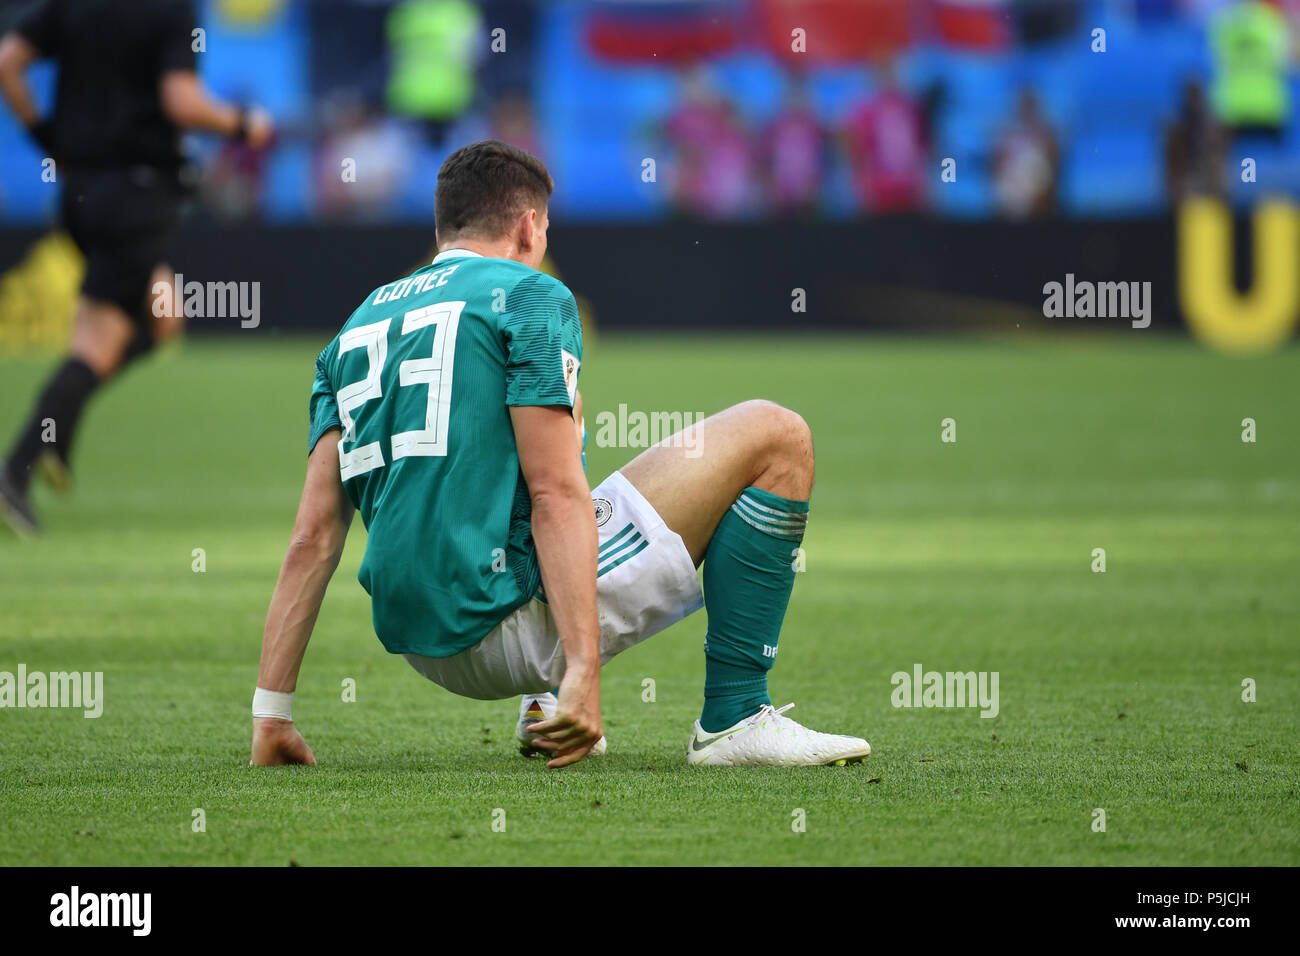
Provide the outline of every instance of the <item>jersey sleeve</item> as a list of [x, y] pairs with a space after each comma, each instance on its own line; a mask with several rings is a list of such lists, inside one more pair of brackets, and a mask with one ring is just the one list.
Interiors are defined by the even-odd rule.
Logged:
[[168, 5], [161, 31], [159, 50], [158, 70], [161, 75], [173, 71], [194, 71], [196, 67], [193, 32], [197, 25], [196, 11], [192, 1], [181, 2]]
[[335, 393], [327, 372], [328, 357], [333, 344], [321, 352], [316, 361], [316, 372], [309, 402], [309, 435], [308, 454], [313, 451], [321, 436], [330, 429], [342, 427]]
[[507, 352], [506, 371], [506, 404], [513, 406], [565, 406], [571, 409], [575, 402], [582, 355], [582, 328], [576, 301], [570, 291], [561, 282], [539, 273], [522, 279], [507, 297], [503, 333]]
[[21, 36], [34, 46], [45, 57], [53, 57], [58, 55], [60, 44], [59, 13], [55, 0], [39, 0], [26, 7], [13, 27], [14, 32]]

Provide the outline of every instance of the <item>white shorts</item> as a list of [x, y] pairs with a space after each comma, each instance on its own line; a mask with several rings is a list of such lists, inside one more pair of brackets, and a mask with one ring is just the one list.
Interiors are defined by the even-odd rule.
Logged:
[[[656, 511], [619, 472], [614, 472], [592, 492], [598, 528], [597, 604], [602, 665], [620, 653], [702, 608], [703, 596], [695, 566], [680, 536], [667, 527]], [[547, 603], [539, 595], [517, 609], [479, 643], [447, 659], [411, 654], [403, 655], [419, 673], [455, 694], [475, 699], [494, 700], [558, 688], [565, 670], [565, 658], [559, 634]]]

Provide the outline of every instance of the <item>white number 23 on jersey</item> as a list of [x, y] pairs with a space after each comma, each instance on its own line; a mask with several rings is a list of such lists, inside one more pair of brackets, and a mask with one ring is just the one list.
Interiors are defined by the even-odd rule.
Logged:
[[[428, 390], [424, 428], [393, 434], [390, 439], [391, 460], [414, 456], [440, 457], [447, 455], [447, 440], [453, 381], [454, 359], [457, 332], [464, 300], [434, 304], [407, 312], [402, 319], [402, 336], [433, 326], [434, 332], [431, 356], [402, 361], [399, 367], [399, 387], [425, 386]], [[339, 337], [339, 354], [365, 348], [368, 364], [366, 377], [339, 390], [336, 397], [343, 433], [339, 446], [341, 478], [345, 480], [386, 465], [381, 443], [377, 441], [345, 451], [346, 446], [355, 442], [356, 422], [354, 412], [370, 400], [382, 397], [382, 372], [387, 358], [388, 338], [391, 318], [349, 330]]]

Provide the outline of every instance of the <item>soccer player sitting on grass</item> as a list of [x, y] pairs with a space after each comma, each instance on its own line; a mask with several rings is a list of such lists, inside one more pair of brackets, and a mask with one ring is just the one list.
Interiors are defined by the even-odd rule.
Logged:
[[766, 683], [793, 584], [792, 552], [802, 542], [814, 472], [811, 433], [800, 416], [768, 401], [746, 401], [698, 423], [688, 442], [679, 435], [647, 450], [590, 492], [585, 479], [579, 383], [583, 333], [574, 297], [564, 285], [537, 270], [546, 251], [551, 177], [539, 159], [491, 140], [462, 148], [445, 161], [436, 186], [437, 256], [431, 264], [369, 295], [318, 358], [311, 399], [307, 477], [290, 544], [271, 600], [253, 706], [252, 764], [314, 763], [314, 755], [292, 722], [291, 701], [301, 663], [330, 578], [337, 566], [355, 508], [370, 532], [358, 579], [372, 598], [373, 626], [384, 646], [453, 694], [488, 700], [525, 695], [519, 733], [527, 746], [550, 753], [549, 767], [562, 767], [604, 749], [598, 679], [603, 662], [703, 607], [707, 608], [705, 701], [686, 751], [691, 764], [801, 766], [859, 761], [871, 752], [866, 740], [809, 731], [771, 706]]

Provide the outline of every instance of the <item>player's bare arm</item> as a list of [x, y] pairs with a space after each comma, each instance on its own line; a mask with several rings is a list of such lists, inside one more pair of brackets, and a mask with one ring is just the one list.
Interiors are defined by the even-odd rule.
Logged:
[[600, 665], [599, 632], [596, 605], [597, 535], [590, 494], [580, 462], [580, 432], [574, 428], [574, 414], [565, 406], [542, 407], [524, 406], [510, 409], [521, 468], [532, 500], [532, 528], [547, 599], [560, 634], [566, 661], [556, 716], [530, 728], [540, 736], [534, 746], [556, 753], [547, 767], [556, 768], [580, 761], [602, 736], [599, 690]]
[[584, 442], [585, 428], [583, 414], [583, 403], [580, 390], [576, 390], [572, 416], [573, 423], [576, 429], [580, 449], [585, 451]]
[[[307, 475], [292, 535], [268, 611], [258, 679], [258, 691], [286, 695], [294, 692], [300, 667], [329, 582], [338, 565], [353, 515], [353, 508], [345, 493], [340, 479], [337, 448], [341, 431], [332, 428], [321, 437], [308, 459]], [[254, 716], [251, 761], [254, 766], [294, 763], [315, 764], [314, 755], [286, 712], [279, 716]]]
[[195, 72], [190, 70], [173, 70], [161, 78], [160, 93], [164, 111], [170, 120], [184, 129], [209, 131], [228, 136], [239, 136], [255, 148], [266, 147], [273, 133], [273, 125], [269, 114], [259, 108], [243, 109], [220, 101], [211, 96]]

